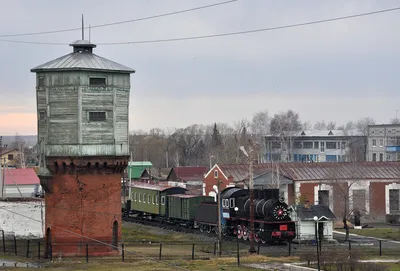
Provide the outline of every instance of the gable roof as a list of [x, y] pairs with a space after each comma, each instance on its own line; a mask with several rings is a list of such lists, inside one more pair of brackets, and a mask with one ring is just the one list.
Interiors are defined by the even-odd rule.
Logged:
[[184, 181], [203, 181], [204, 175], [207, 172], [208, 168], [206, 167], [193, 167], [187, 166], [189, 167], [174, 167], [172, 170], [175, 174], [178, 179]]
[[150, 174], [152, 179], [161, 180], [167, 180], [171, 173], [172, 169], [173, 168], [159, 168], [153, 167], [149, 169], [146, 168], [142, 173], [141, 177], [149, 177]]
[[[255, 164], [253, 168], [255, 176], [272, 171], [277, 172], [279, 167], [279, 174], [294, 181], [309, 181], [332, 180], [355, 180], [359, 179], [366, 180], [378, 179], [391, 180], [400, 180], [400, 162], [360, 162], [354, 163], [348, 162], [322, 163], [310, 163], [288, 162], [287, 163], [261, 164]], [[220, 165], [220, 168], [227, 177], [232, 177], [234, 182], [239, 182], [248, 179], [249, 175], [249, 166], [246, 164], [229, 164], [227, 165]]]
[[336, 217], [333, 213], [328, 206], [322, 205], [311, 205], [308, 209], [304, 206], [300, 205], [296, 205], [294, 209], [298, 216], [300, 220], [313, 220], [314, 216], [317, 216], [319, 220], [324, 219], [335, 219]]
[[217, 169], [222, 173], [226, 180], [228, 180], [228, 178], [225, 174], [217, 164], [215, 164], [208, 172], [204, 174], [204, 178], [207, 178], [210, 173], [213, 172], [214, 172], [215, 169]]
[[140, 161], [138, 162], [128, 162], [128, 177], [132, 179], [138, 179], [142, 176], [143, 172], [146, 168], [152, 167], [152, 163], [148, 161]]
[[15, 183], [18, 185], [29, 185], [40, 184], [40, 181], [34, 169], [32, 168], [20, 168], [16, 169], [8, 168], [5, 171], [5, 184], [8, 185], [15, 185]]
[[17, 151], [17, 152], [20, 150], [16, 149], [2, 148], [0, 151], [0, 156], [13, 152]]

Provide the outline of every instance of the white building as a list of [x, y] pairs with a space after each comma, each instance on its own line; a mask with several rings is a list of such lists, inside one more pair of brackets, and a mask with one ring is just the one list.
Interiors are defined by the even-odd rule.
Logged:
[[333, 228], [335, 216], [329, 208], [328, 206], [322, 205], [294, 205], [290, 207], [292, 211], [291, 216], [292, 220], [296, 221], [296, 237], [294, 241], [301, 242], [305, 242], [315, 240], [315, 226], [314, 216], [318, 217], [317, 224], [317, 230], [318, 238], [328, 242], [333, 241]]
[[381, 125], [368, 125], [368, 138], [367, 157], [367, 161], [400, 161], [400, 124], [385, 124]]
[[264, 152], [266, 161], [303, 162], [330, 162], [353, 161], [365, 161], [366, 137], [354, 131], [345, 132], [341, 130], [314, 130], [312, 131], [303, 131], [288, 133], [281, 135], [268, 135], [264, 137]]

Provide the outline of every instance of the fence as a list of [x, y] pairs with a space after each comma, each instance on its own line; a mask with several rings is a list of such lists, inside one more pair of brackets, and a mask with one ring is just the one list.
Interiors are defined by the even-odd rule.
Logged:
[[[46, 258], [46, 243], [41, 239], [18, 239], [14, 236], [4, 236], [4, 232], [1, 231], [2, 245], [1, 251], [5, 254], [16, 255], [43, 261], [47, 260], [60, 261], [72, 258], [84, 262], [107, 260], [107, 262], [114, 261], [135, 261], [139, 259], [171, 260], [178, 259], [190, 260], [203, 259], [209, 259], [215, 257], [232, 257], [237, 258], [238, 264], [240, 264], [240, 258], [249, 255], [249, 242], [235, 239], [231, 240], [222, 240], [220, 251], [218, 243], [213, 241], [186, 241], [164, 242], [137, 241], [123, 242], [118, 245], [118, 249], [112, 247], [112, 245], [105, 242], [101, 242], [61, 243], [52, 243], [48, 245], [49, 257]], [[338, 250], [342, 253], [355, 254], [368, 257], [373, 256], [396, 256], [400, 255], [400, 244], [388, 241], [371, 241], [367, 243], [348, 242], [337, 244], [329, 244], [324, 242], [320, 243], [320, 255], [329, 255]], [[304, 258], [308, 255], [315, 255], [317, 248], [315, 244], [281, 244], [271, 245], [255, 243], [256, 254], [274, 257], [297, 256]], [[71, 252], [69, 255], [62, 254], [67, 250]]]

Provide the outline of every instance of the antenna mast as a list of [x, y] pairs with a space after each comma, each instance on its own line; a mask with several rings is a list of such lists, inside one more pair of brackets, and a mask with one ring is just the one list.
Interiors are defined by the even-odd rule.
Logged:
[[82, 13], [82, 40], [84, 40], [84, 17]]

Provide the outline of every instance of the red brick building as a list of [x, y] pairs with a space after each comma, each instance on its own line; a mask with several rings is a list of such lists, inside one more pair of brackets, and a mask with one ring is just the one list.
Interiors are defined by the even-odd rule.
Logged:
[[[348, 217], [352, 217], [354, 210], [359, 210], [362, 215], [362, 221], [366, 222], [371, 221], [381, 222], [385, 221], [394, 222], [400, 218], [400, 162], [376, 162], [344, 163], [289, 163], [259, 164], [254, 166], [254, 182], [255, 188], [267, 188], [272, 186], [279, 187], [282, 195], [289, 204], [309, 202], [313, 204], [325, 204], [333, 211], [338, 218], [342, 218], [345, 211]], [[213, 175], [217, 171], [224, 187], [231, 185], [248, 187], [249, 165], [216, 165], [205, 175], [203, 187], [203, 195], [209, 195], [216, 180]]]

